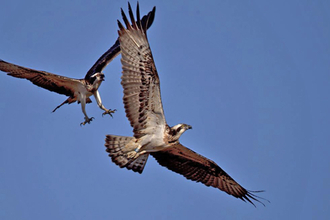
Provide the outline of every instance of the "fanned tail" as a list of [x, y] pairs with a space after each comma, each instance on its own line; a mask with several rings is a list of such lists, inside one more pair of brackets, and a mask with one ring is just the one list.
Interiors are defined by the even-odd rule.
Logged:
[[128, 170], [132, 170], [135, 172], [142, 173], [143, 170], [148, 158], [149, 154], [144, 154], [140, 156], [136, 159], [135, 160], [131, 160], [127, 158], [127, 153], [135, 150], [136, 146], [135, 141], [134, 143], [135, 138], [131, 137], [122, 136], [110, 135], [106, 135], [105, 144], [106, 150], [109, 154], [109, 156], [115, 164], [122, 168], [126, 167]]

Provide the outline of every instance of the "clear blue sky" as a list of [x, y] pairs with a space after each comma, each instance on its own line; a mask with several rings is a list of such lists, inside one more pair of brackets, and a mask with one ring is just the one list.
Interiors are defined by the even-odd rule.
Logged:
[[[245, 188], [252, 190], [267, 190], [259, 195], [272, 201], [265, 207], [260, 205], [256, 208], [215, 189], [190, 181], [158, 165], [154, 159], [150, 158], [142, 175], [115, 166], [105, 153], [104, 140], [106, 134], [132, 135], [132, 130], [125, 116], [122, 101], [122, 89], [120, 84], [121, 66], [119, 57], [105, 69], [106, 80], [99, 89], [105, 107], [118, 109], [112, 120], [109, 116], [102, 117], [94, 99], [87, 107], [88, 114], [96, 118], [91, 124], [80, 128], [83, 117], [79, 104], [66, 105], [51, 113], [66, 97], [38, 88], [28, 81], [10, 77], [1, 72], [0, 77], [1, 100], [0, 105], [1, 131], [0, 164], [0, 219], [207, 219], [325, 219], [330, 216], [330, 164], [329, 160], [330, 100], [330, 26], [329, 1], [260, 1], [146, 1], [140, 0], [141, 15], [157, 6], [155, 21], [148, 33], [149, 40], [161, 81], [161, 89], [165, 113], [168, 124], [186, 123], [194, 126], [181, 137], [181, 143], [216, 162]], [[94, 63], [117, 39], [117, 19], [121, 19], [120, 8], [127, 10], [127, 0], [66, 1], [13, 0], [0, 3], [0, 58], [19, 65], [81, 79]]]

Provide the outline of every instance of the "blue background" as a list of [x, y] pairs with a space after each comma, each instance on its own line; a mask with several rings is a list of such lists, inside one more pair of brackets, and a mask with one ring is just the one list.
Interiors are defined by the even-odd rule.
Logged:
[[[99, 89], [105, 107], [118, 109], [112, 120], [109, 116], [102, 117], [94, 99], [87, 107], [87, 114], [96, 118], [90, 125], [78, 126], [83, 120], [80, 105], [74, 104], [63, 106], [54, 113], [50, 112], [67, 98], [40, 88], [27, 81], [10, 77], [0, 72], [0, 90], [1, 94], [0, 111], [1, 128], [0, 169], [0, 219], [230, 219], [325, 219], [330, 216], [329, 110], [330, 52], [330, 1], [284, 0], [272, 1], [146, 1], [140, 0], [140, 8], [143, 15], [157, 6], [154, 24], [147, 33], [161, 81], [162, 98], [167, 121], [169, 125], [184, 123], [192, 125], [193, 129], [186, 132], [180, 139], [182, 144], [213, 160], [245, 188], [252, 190], [267, 190], [257, 195], [270, 199], [264, 208], [261, 204], [255, 208], [218, 190], [190, 181], [158, 165], [151, 157], [142, 175], [115, 166], [105, 152], [104, 139], [106, 134], [113, 134], [131, 136], [132, 130], [125, 116], [122, 101], [122, 88], [120, 84], [121, 69], [120, 58], [115, 59], [105, 70], [106, 80]], [[90, 67], [117, 39], [117, 19], [121, 19], [120, 10], [122, 6], [127, 13], [127, 1], [98, 0], [94, 1], [75, 1], [12, 0], [0, 3], [0, 58], [19, 65], [76, 78], [83, 78]], [[136, 2], [131, 2], [135, 9]]]

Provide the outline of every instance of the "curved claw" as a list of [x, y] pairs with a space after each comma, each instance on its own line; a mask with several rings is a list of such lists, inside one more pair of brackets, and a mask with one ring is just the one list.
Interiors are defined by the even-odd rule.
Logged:
[[108, 110], [103, 113], [102, 112], [102, 117], [107, 114], [109, 114], [113, 119], [113, 115], [111, 115], [117, 111], [116, 109], [112, 110], [110, 109]]
[[85, 116], [85, 121], [81, 123], [80, 122], [80, 126], [87, 124], [85, 123], [89, 124], [90, 124], [90, 123], [94, 118], [95, 117], [87, 118]]
[[135, 160], [140, 156], [146, 153], [147, 153], [147, 152], [143, 150], [144, 151], [140, 151], [139, 148], [137, 148], [133, 151], [127, 152], [126, 156], [129, 161], [133, 161]]
[[131, 151], [129, 152], [128, 152], [126, 156], [127, 156], [127, 159], [129, 159], [133, 160], [137, 158], [138, 154], [139, 153], [135, 151]]

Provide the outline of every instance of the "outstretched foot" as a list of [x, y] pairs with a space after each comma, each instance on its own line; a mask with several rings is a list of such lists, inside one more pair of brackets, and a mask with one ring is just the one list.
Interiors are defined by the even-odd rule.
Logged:
[[126, 158], [130, 160], [131, 161], [135, 160], [136, 159], [140, 156], [146, 153], [147, 152], [143, 150], [141, 151], [140, 152], [138, 148], [133, 151], [131, 151], [126, 154]]
[[133, 160], [138, 157], [138, 153], [135, 151], [131, 151], [127, 153], [127, 159], [132, 160]]
[[90, 124], [90, 123], [94, 118], [95, 117], [87, 118], [89, 117], [85, 117], [85, 121], [80, 124], [80, 127], [82, 125], [89, 124]]
[[108, 110], [107, 110], [103, 113], [102, 114], [103, 117], [104, 115], [109, 114], [112, 118], [113, 116], [111, 115], [117, 111], [116, 109], [112, 110], [110, 109]]

